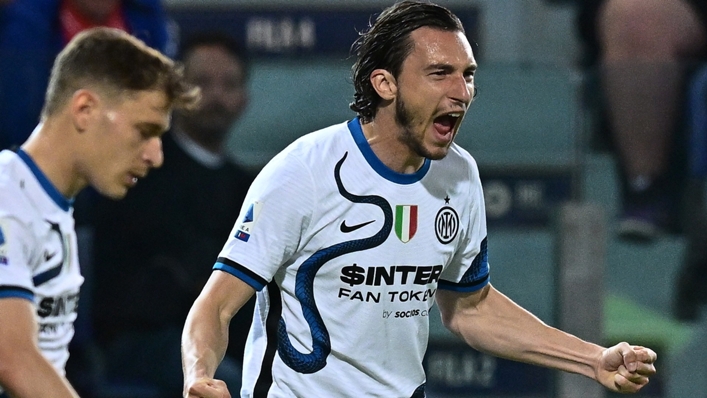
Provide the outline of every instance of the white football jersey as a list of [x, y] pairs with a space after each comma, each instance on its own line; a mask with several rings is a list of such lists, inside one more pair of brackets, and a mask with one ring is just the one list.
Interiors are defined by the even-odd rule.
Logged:
[[39, 328], [39, 346], [42, 352], [60, 373], [64, 375], [64, 368], [69, 355], [68, 345], [74, 334], [73, 322], [76, 318], [80, 286], [83, 282], [78, 263], [76, 235], [74, 229], [73, 210], [71, 202], [62, 196], [27, 154], [20, 150], [16, 153], [5, 149], [0, 154], [0, 299], [19, 298], [33, 301], [36, 305]]
[[258, 290], [256, 311], [245, 354], [243, 397], [408, 397], [420, 395], [426, 381], [422, 364], [429, 336], [429, 315], [437, 288], [464, 291], [478, 290], [490, 281], [486, 250], [486, 224], [482, 190], [476, 163], [468, 153], [453, 143], [445, 159], [427, 162], [415, 174], [401, 174], [388, 169], [374, 154], [362, 132], [358, 117], [346, 123], [338, 124], [299, 138], [265, 166], [250, 188], [238, 220], [214, 268], [234, 275]]

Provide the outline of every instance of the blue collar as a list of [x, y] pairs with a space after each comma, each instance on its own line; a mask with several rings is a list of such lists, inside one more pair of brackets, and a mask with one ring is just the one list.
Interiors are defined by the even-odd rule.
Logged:
[[375, 154], [368, 143], [364, 135], [361, 127], [360, 118], [357, 117], [348, 122], [348, 127], [359, 149], [370, 166], [380, 175], [384, 178], [392, 182], [405, 185], [412, 184], [421, 180], [426, 174], [430, 167], [431, 163], [431, 159], [425, 159], [422, 167], [415, 172], [410, 174], [400, 173], [392, 170], [381, 161]]
[[65, 198], [57, 189], [26, 152], [19, 148], [17, 151], [18, 156], [22, 159], [32, 172], [37, 180], [45, 191], [51, 198], [62, 210], [67, 211], [71, 208], [73, 201]]

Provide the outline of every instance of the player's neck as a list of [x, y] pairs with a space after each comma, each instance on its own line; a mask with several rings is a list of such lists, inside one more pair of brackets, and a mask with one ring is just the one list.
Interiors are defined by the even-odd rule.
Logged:
[[81, 180], [75, 166], [75, 154], [72, 149], [73, 145], [68, 143], [68, 135], [56, 130], [59, 126], [53, 121], [45, 121], [36, 128], [29, 138], [20, 148], [26, 152], [54, 186], [66, 199], [74, 198], [87, 183]]
[[411, 174], [417, 172], [424, 163], [425, 159], [412, 151], [409, 146], [400, 140], [401, 132], [401, 127], [395, 122], [394, 118], [388, 116], [380, 111], [370, 123], [362, 124], [363, 133], [374, 154], [378, 157], [380, 161], [393, 171], [404, 174]]

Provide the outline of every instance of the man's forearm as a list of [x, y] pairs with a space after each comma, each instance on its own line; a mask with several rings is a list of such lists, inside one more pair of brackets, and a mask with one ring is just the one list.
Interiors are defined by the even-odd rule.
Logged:
[[461, 307], [447, 322], [447, 326], [474, 348], [496, 356], [584, 375], [591, 378], [596, 378], [595, 372], [604, 348], [595, 344], [586, 342], [574, 336], [549, 326], [502, 294], [491, 287], [487, 296], [475, 306], [467, 308]]
[[13, 322], [0, 322], [0, 385], [14, 398], [35, 398], [40, 397], [69, 398], [78, 396], [69, 383], [44, 356], [37, 345], [37, 336], [38, 326], [35, 319], [35, 310], [32, 302], [21, 298], [5, 298], [0, 301], [0, 319], [7, 319]]
[[204, 377], [212, 378], [225, 353], [228, 343], [228, 322], [221, 319], [218, 313], [202, 307], [198, 298], [187, 317], [182, 337], [182, 358], [185, 383], [190, 380], [194, 380]]
[[16, 360], [5, 358], [9, 360], [0, 359], [0, 378], [0, 384], [12, 398], [32, 398], [41, 397], [64, 398], [76, 398], [79, 396], [65, 377], [61, 376], [51, 364], [39, 353], [39, 352], [28, 354], [16, 354], [23, 357]]

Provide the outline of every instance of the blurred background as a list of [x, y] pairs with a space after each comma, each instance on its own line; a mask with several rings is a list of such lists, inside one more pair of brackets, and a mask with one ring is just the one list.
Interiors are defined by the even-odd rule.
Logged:
[[[661, 234], [645, 242], [620, 238], [617, 218], [621, 210], [622, 181], [615, 152], [606, 143], [596, 102], [600, 99], [595, 70], [583, 63], [585, 52], [578, 33], [578, 6], [573, 0], [438, 0], [462, 18], [479, 64], [476, 80], [480, 93], [467, 115], [456, 141], [477, 158], [484, 187], [488, 222], [488, 250], [493, 285], [546, 322], [605, 345], [623, 341], [650, 346], [659, 353], [658, 375], [638, 397], [707, 397], [707, 327], [700, 306], [693, 317], [676, 316], [676, 285], [688, 256], [689, 234], [682, 232]], [[249, 103], [240, 119], [233, 126], [225, 144], [228, 157], [255, 173], [272, 157], [300, 135], [355, 117], [347, 106], [354, 96], [349, 72], [354, 60], [348, 49], [374, 15], [392, 2], [376, 0], [163, 0], [174, 52], [178, 51], [180, 38], [208, 29], [226, 30], [250, 56]], [[430, 346], [425, 364], [427, 368], [429, 398], [484, 397], [602, 397], [611, 395], [578, 378], [564, 376], [548, 370], [486, 356], [465, 347], [442, 327], [437, 315], [432, 314]], [[102, 396], [149, 396], [149, 390], [132, 389], [127, 383]], [[106, 310], [82, 304], [80, 318], [90, 324], [90, 311]], [[90, 292], [92, 266], [89, 256], [83, 266]], [[700, 198], [687, 217], [699, 218], [702, 203]], [[701, 199], [701, 176], [695, 177], [695, 186]], [[680, 106], [687, 109], [690, 101], [687, 95]], [[686, 128], [681, 138], [695, 133]], [[0, 96], [18, 95], [1, 90]], [[693, 121], [686, 111], [685, 124]], [[696, 107], [707, 108], [702, 101]]]

